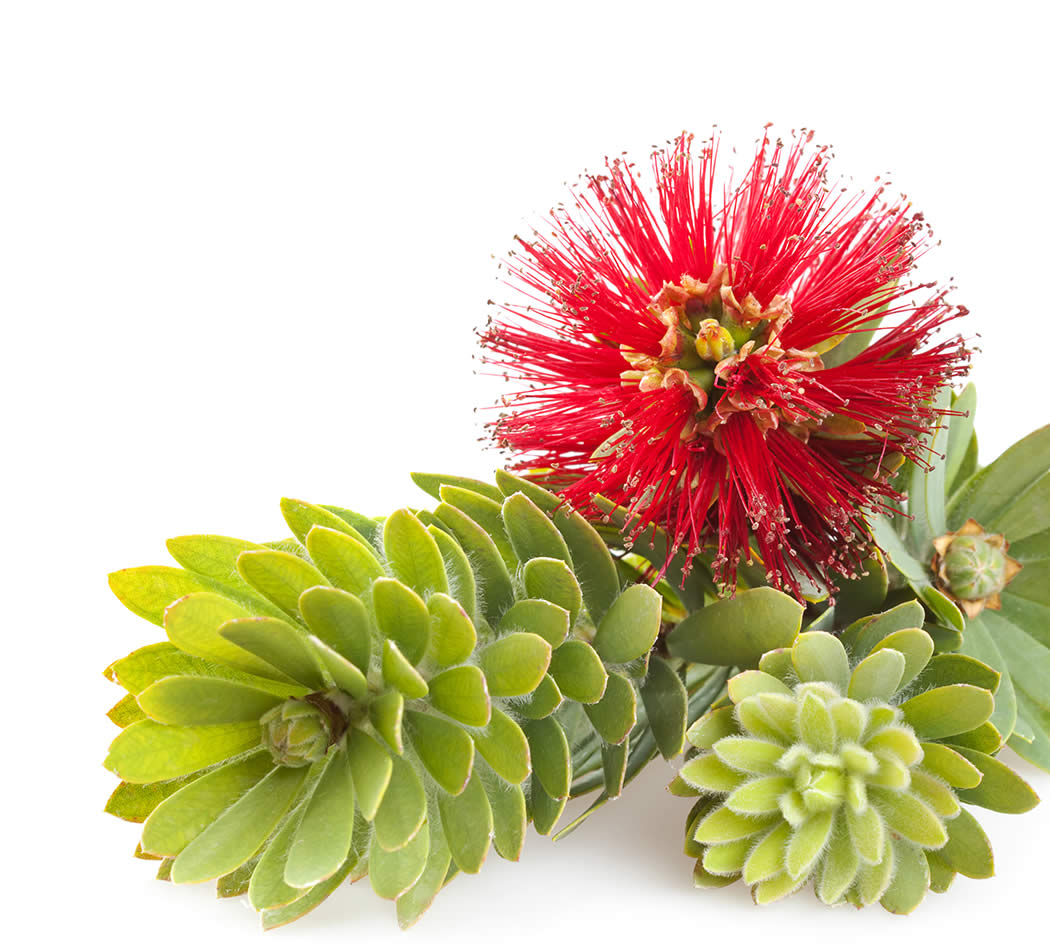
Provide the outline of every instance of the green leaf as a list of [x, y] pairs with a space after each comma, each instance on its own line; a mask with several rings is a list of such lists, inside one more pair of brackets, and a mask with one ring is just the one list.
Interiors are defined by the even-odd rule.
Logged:
[[830, 837], [834, 819], [834, 811], [827, 811], [810, 816], [801, 826], [796, 828], [788, 844], [785, 855], [785, 865], [790, 876], [797, 880], [808, 876]]
[[350, 860], [333, 876], [308, 890], [297, 899], [287, 905], [262, 912], [262, 926], [264, 931], [268, 931], [296, 920], [318, 907], [344, 880], [356, 864], [356, 860]]
[[923, 690], [938, 686], [959, 683], [967, 683], [989, 691], [994, 694], [1000, 685], [1001, 677], [997, 671], [983, 662], [969, 656], [960, 654], [939, 654], [934, 655], [918, 679], [917, 688]]
[[569, 510], [556, 496], [529, 482], [503, 471], [496, 471], [496, 482], [507, 497], [519, 490], [552, 516], [554, 524], [564, 538], [571, 554], [574, 570], [580, 582], [586, 607], [593, 622], [598, 624], [620, 592], [620, 585], [613, 560], [606, 545], [592, 525], [577, 512]]
[[853, 883], [860, 868], [859, 856], [850, 838], [848, 831], [844, 831], [843, 818], [839, 816], [837, 828], [833, 830], [817, 888], [818, 897], [826, 904], [833, 905], [839, 902]]
[[289, 886], [284, 880], [284, 871], [289, 851], [303, 812], [303, 807], [298, 807], [286, 820], [270, 842], [266, 845], [250, 879], [248, 894], [251, 905], [258, 911], [277, 908], [290, 904], [303, 895], [303, 891]]
[[435, 540], [419, 520], [406, 509], [393, 512], [385, 521], [383, 529], [383, 548], [395, 576], [421, 596], [427, 596], [433, 593], [448, 593], [449, 587], [441, 552]]
[[992, 877], [994, 873], [994, 860], [990, 841], [978, 822], [968, 810], [962, 808], [958, 815], [948, 823], [948, 843], [938, 852], [938, 856], [954, 870], [967, 877], [979, 879]]
[[229, 620], [218, 629], [220, 637], [249, 653], [296, 681], [315, 689], [323, 688], [325, 683], [315, 654], [300, 631], [283, 620], [269, 617], [248, 617]]
[[781, 820], [777, 818], [744, 816], [736, 814], [722, 805], [701, 821], [694, 834], [695, 841], [708, 845], [729, 842], [753, 836], [771, 828]]
[[602, 770], [605, 789], [602, 795], [608, 799], [615, 799], [621, 795], [625, 781], [631, 740], [627, 737], [617, 745], [603, 744], [601, 748]]
[[979, 770], [957, 751], [942, 744], [923, 741], [920, 745], [923, 751], [923, 766], [953, 787], [969, 789], [975, 787], [980, 783], [982, 775]]
[[483, 481], [461, 476], [413, 472], [410, 476], [414, 483], [435, 499], [441, 500], [440, 488], [445, 485], [457, 487], [474, 492], [488, 498], [498, 504], [502, 502], [504, 496], [497, 487]]
[[395, 643], [388, 639], [383, 642], [382, 673], [384, 682], [400, 691], [406, 698], [415, 699], [425, 697], [428, 692], [428, 684], [408, 660], [404, 657]]
[[937, 849], [947, 841], [947, 834], [943, 823], [938, 815], [925, 803], [911, 793], [869, 786], [869, 797], [877, 806], [889, 829], [905, 839], [927, 848]]
[[541, 636], [554, 648], [559, 647], [567, 638], [569, 631], [569, 612], [562, 607], [541, 599], [522, 599], [515, 603], [501, 618], [499, 628], [501, 632], [527, 631]]
[[354, 787], [347, 752], [340, 748], [331, 750], [322, 772], [307, 802], [290, 847], [284, 871], [284, 882], [295, 888], [304, 888], [317, 884], [337, 872], [349, 855], [354, 822]]
[[519, 715], [532, 720], [544, 718], [551, 714], [560, 707], [563, 701], [563, 695], [552, 677], [547, 673], [540, 682], [535, 691], [520, 703], [516, 704], [515, 709]]
[[[985, 614], [967, 620], [962, 646], [963, 651], [999, 674], [999, 686], [995, 691], [995, 709], [990, 720], [1003, 735], [1008, 736], [1013, 732], [1017, 717], [1017, 700], [1007, 663], [997, 643], [1000, 638], [998, 626], [1002, 620], [988, 613], [987, 626]], [[1027, 637], [1022, 635], [1021, 640], [1028, 642]], [[1050, 673], [1046, 682], [1050, 685]], [[994, 628], [996, 634], [990, 634]]]
[[893, 844], [893, 878], [880, 901], [884, 908], [895, 914], [908, 914], [920, 904], [929, 888], [930, 880], [929, 867], [921, 847], [898, 841]]
[[891, 633], [877, 643], [872, 649], [870, 654], [874, 655], [884, 649], [891, 649], [900, 653], [905, 658], [905, 667], [898, 687], [903, 688], [910, 684], [926, 666], [934, 651], [934, 642], [926, 631], [917, 629], [904, 629]]
[[278, 768], [273, 770], [190, 842], [176, 858], [171, 871], [172, 880], [177, 883], [201, 882], [231, 872], [252, 856], [269, 836], [291, 805], [306, 779], [308, 768]]
[[143, 823], [160, 803], [195, 779], [196, 774], [183, 778], [149, 784], [133, 784], [122, 782], [114, 789], [104, 808], [105, 812], [127, 821], [135, 823]]
[[778, 694], [789, 695], [793, 692], [784, 682], [763, 671], [753, 669], [739, 673], [729, 680], [726, 688], [732, 701], [737, 704], [754, 695], [769, 694]]
[[486, 685], [486, 678], [479, 667], [468, 665], [461, 665], [442, 672], [429, 680], [430, 700], [434, 707], [461, 723], [476, 727], [483, 727], [489, 723], [491, 712], [491, 703]]
[[455, 796], [439, 794], [438, 804], [442, 825], [453, 860], [462, 871], [475, 874], [480, 870], [488, 850], [493, 828], [493, 818], [489, 801], [479, 776], [475, 773], [461, 793]]
[[744, 774], [724, 763], [714, 753], [697, 756], [688, 761], [680, 770], [679, 776], [686, 784], [696, 789], [713, 793], [730, 793], [742, 785], [747, 779]]
[[552, 659], [550, 644], [538, 635], [525, 632], [507, 634], [485, 647], [480, 656], [480, 664], [488, 684], [489, 695], [505, 697], [524, 695], [534, 690], [542, 680]]
[[909, 517], [907, 528], [910, 549], [917, 552], [919, 559], [926, 562], [933, 553], [932, 540], [947, 533], [945, 502], [946, 457], [949, 437], [948, 419], [942, 414], [950, 408], [951, 390], [946, 386], [940, 389], [930, 406], [938, 415], [939, 420], [929, 434], [922, 437], [922, 451], [929, 466], [928, 471], [916, 463], [911, 466], [910, 483], [908, 489], [908, 511]]
[[834, 636], [824, 632], [804, 632], [796, 638], [792, 647], [792, 661], [800, 681], [811, 682], [829, 682], [842, 692], [846, 691], [850, 678], [849, 661], [842, 645]]
[[525, 722], [523, 729], [529, 743], [534, 777], [541, 783], [546, 793], [553, 799], [561, 799], [568, 796], [571, 780], [571, 758], [568, 742], [564, 731], [558, 722], [549, 717], [541, 720]]
[[567, 610], [570, 616], [570, 626], [575, 625], [576, 619], [582, 606], [582, 592], [575, 576], [570, 568], [560, 559], [539, 557], [526, 562], [523, 571], [525, 589], [528, 597], [547, 600]]
[[537, 557], [560, 559], [571, 567], [572, 561], [567, 544], [561, 534], [543, 511], [522, 492], [516, 492], [503, 501], [502, 510], [503, 522], [517, 557], [523, 563]]
[[344, 657], [364, 673], [368, 671], [371, 654], [371, 634], [368, 613], [363, 603], [356, 595], [331, 587], [321, 586], [307, 589], [299, 598], [299, 610], [311, 632], [324, 643]]
[[514, 601], [514, 589], [508, 569], [491, 536], [476, 522], [457, 508], [447, 503], [442, 503], [435, 509], [435, 515], [448, 526], [472, 562], [476, 579], [481, 589], [484, 614], [490, 622], [496, 622]]
[[650, 660], [648, 675], [640, 687], [640, 693], [648, 721], [662, 756], [669, 760], [681, 753], [684, 745], [688, 710], [688, 695], [684, 685], [678, 675], [667, 662], [658, 656], [653, 656]]
[[923, 602], [933, 613], [937, 617], [938, 621], [947, 627], [961, 632], [965, 627], [965, 620], [957, 604], [940, 590], [932, 586], [926, 585], [920, 587], [918, 591]]
[[948, 527], [953, 530], [958, 529], [967, 518], [974, 518], [987, 530], [996, 530], [999, 519], [1029, 487], [1046, 474], [1050, 464], [1050, 424], [1033, 432], [1009, 448], [991, 464], [981, 470], [959, 489], [951, 499], [948, 510]]
[[467, 660], [473, 653], [476, 643], [476, 632], [473, 624], [467, 613], [457, 601], [442, 593], [436, 593], [427, 600], [427, 609], [430, 616], [428, 653], [438, 666], [445, 667], [456, 665]]
[[517, 861], [523, 848], [527, 823], [526, 801], [521, 787], [517, 785], [508, 785], [494, 781], [486, 786], [493, 818], [493, 843], [500, 856], [508, 860]]
[[687, 738], [692, 745], [700, 749], [707, 749], [712, 747], [715, 742], [726, 736], [735, 735], [739, 733], [732, 706], [724, 706], [707, 712], [693, 723], [688, 729], [686, 733]]
[[915, 600], [909, 600], [884, 612], [866, 619], [859, 620], [846, 629], [839, 638], [842, 643], [857, 659], [867, 656], [877, 644], [890, 634], [904, 629], [919, 628], [923, 625], [925, 613], [921, 604]]
[[165, 614], [164, 625], [170, 642], [183, 652], [210, 661], [228, 665], [247, 673], [267, 678], [291, 681], [289, 676], [272, 665], [224, 638], [219, 632], [225, 623], [234, 619], [250, 617], [245, 610], [230, 600], [216, 594], [206, 592], [189, 595], [172, 605]]
[[785, 748], [779, 744], [742, 736], [728, 736], [717, 741], [712, 750], [722, 762], [735, 770], [759, 775], [776, 773], [776, 765], [785, 752]]
[[966, 684], [955, 684], [932, 689], [917, 695], [902, 704], [901, 709], [907, 721], [921, 737], [929, 740], [942, 739], [968, 731], [986, 722], [994, 709], [994, 699], [989, 691]]
[[417, 665], [422, 659], [429, 643], [429, 613], [425, 603], [416, 592], [396, 579], [380, 578], [373, 583], [372, 594], [376, 622], [383, 635], [397, 644], [400, 651], [412, 665]]
[[547, 794], [539, 780], [532, 780], [530, 787], [530, 813], [535, 830], [541, 835], [548, 835], [554, 827], [564, 810], [568, 796], [556, 799]]
[[792, 830], [789, 824], [783, 821], [758, 842], [745, 863], [743, 869], [743, 877], [747, 885], [752, 885], [775, 876], [781, 871], [786, 849]]
[[396, 899], [396, 908], [399, 927], [403, 930], [409, 928], [422, 916], [444, 884], [449, 870], [451, 855], [444, 839], [441, 834], [436, 833], [432, 839], [424, 871], [413, 885]]
[[887, 648], [878, 651], [870, 655], [857, 665], [851, 676], [847, 695], [854, 700], [863, 702], [872, 700], [887, 701], [898, 691], [905, 668], [905, 658], [901, 652]]
[[369, 545], [341, 531], [316, 526], [307, 534], [305, 542], [311, 558], [327, 580], [317, 585], [333, 585], [359, 597], [365, 597], [375, 580], [386, 575], [382, 566]]
[[221, 762], [258, 746], [262, 737], [258, 721], [244, 723], [191, 727], [164, 725], [147, 719], [128, 726], [114, 739], [104, 765], [128, 783], [148, 783], [180, 777]]
[[624, 664], [648, 654], [656, 639], [660, 629], [662, 605], [662, 598], [652, 587], [640, 584], [628, 588], [614, 602], [599, 625], [592, 646], [605, 663]]
[[277, 695], [245, 685], [221, 679], [187, 676], [172, 676], [155, 682], [138, 696], [138, 703], [145, 714], [159, 723], [181, 725], [203, 725], [226, 724], [249, 721], [257, 722], [264, 713], [282, 701]]
[[[518, 560], [504, 524], [501, 507], [503, 500], [497, 502], [475, 492], [450, 485], [444, 485], [440, 490], [442, 504], [451, 506], [474, 521], [489, 537], [508, 570], [512, 571], [517, 568]], [[440, 505], [434, 513], [439, 519], [454, 529], [454, 525], [448, 522], [442, 514]]]
[[367, 677], [354, 664], [316, 637], [312, 635], [308, 640], [321, 666], [331, 679], [336, 687], [359, 701], [365, 699], [369, 692]]
[[249, 551], [239, 554], [236, 567], [244, 580], [268, 600], [294, 618], [299, 618], [298, 601], [301, 594], [310, 587], [329, 584], [327, 578], [308, 562], [290, 553], [275, 550]]
[[955, 750], [973, 764], [983, 775], [980, 785], [971, 789], [960, 789], [957, 795], [961, 801], [1004, 813], [1025, 813], [1039, 803], [1039, 798], [1030, 785], [1012, 770], [996, 758], [966, 747], [954, 746]]
[[940, 852], [927, 850], [925, 856], [929, 868], [930, 880], [930, 891], [940, 894], [948, 891], [957, 873], [940, 857]]
[[584, 710], [591, 723], [603, 740], [610, 744], [620, 744], [627, 737], [637, 720], [637, 700], [634, 687], [628, 679], [612, 671], [608, 676], [608, 680], [603, 696], [596, 703], [584, 705]]
[[197, 593], [207, 592], [242, 604], [245, 597], [232, 588], [205, 577], [173, 567], [160, 566], [124, 569], [110, 574], [108, 578], [110, 587], [119, 600], [133, 613], [157, 625], [163, 625], [165, 612], [168, 607], [183, 597]]
[[176, 791], [155, 805], [143, 827], [142, 846], [145, 851], [160, 856], [175, 857], [225, 810], [259, 782], [274, 766], [269, 754], [262, 751], [215, 769], [189, 782], [173, 783]]
[[282, 516], [300, 543], [306, 544], [308, 535], [313, 527], [317, 526], [345, 534], [364, 544], [369, 545], [368, 540], [354, 527], [343, 518], [325, 508], [306, 502], [289, 498], [282, 498], [281, 503]]
[[457, 725], [427, 713], [405, 710], [405, 723], [414, 748], [428, 771], [442, 788], [454, 795], [462, 792], [470, 777], [473, 767], [475, 747], [470, 735]]
[[949, 492], [953, 491], [973, 438], [974, 421], [977, 399], [976, 386], [971, 382], [953, 399], [952, 410], [958, 414], [949, 419], [949, 434], [944, 479]]
[[445, 531], [433, 526], [428, 526], [428, 531], [434, 539], [442, 554], [449, 583], [451, 598], [461, 605], [467, 616], [473, 618], [477, 609], [475, 576], [469, 560], [457, 541]]
[[377, 697], [369, 704], [369, 718], [376, 731], [399, 756], [404, 753], [402, 729], [402, 725], [404, 706], [404, 696], [394, 688]]
[[493, 770], [505, 780], [513, 784], [518, 784], [525, 780], [531, 771], [531, 760], [528, 742], [522, 729], [513, 719], [497, 708], [493, 708], [491, 718], [485, 730], [474, 732], [473, 739], [477, 750]]
[[785, 594], [766, 586], [736, 593], [736, 598], [718, 601], [690, 615], [669, 633], [666, 642], [671, 655], [705, 664], [756, 668], [763, 653], [772, 649], [791, 646], [801, 627], [803, 606]]
[[401, 758], [394, 758], [390, 782], [375, 817], [375, 828], [376, 838], [382, 848], [389, 851], [402, 848], [417, 834], [427, 817], [427, 801], [423, 785], [413, 766]]
[[826, 369], [835, 368], [848, 362], [866, 350], [871, 344], [875, 334], [885, 316], [886, 311], [893, 300], [897, 284], [895, 279], [881, 287], [850, 311], [851, 321], [842, 341], [826, 352], [822, 354], [822, 361]]
[[346, 750], [358, 807], [366, 820], [373, 820], [390, 783], [393, 766], [392, 758], [372, 736], [357, 727], [349, 729], [346, 738]]
[[382, 898], [392, 900], [396, 899], [411, 889], [421, 877], [426, 867], [430, 846], [430, 827], [425, 823], [408, 844], [398, 850], [386, 851], [374, 836], [369, 853], [368, 872], [373, 891]]
[[590, 704], [600, 700], [606, 689], [608, 675], [598, 655], [592, 647], [583, 641], [571, 640], [565, 643], [551, 655], [549, 665], [550, 674], [563, 694], [573, 700], [586, 704]]

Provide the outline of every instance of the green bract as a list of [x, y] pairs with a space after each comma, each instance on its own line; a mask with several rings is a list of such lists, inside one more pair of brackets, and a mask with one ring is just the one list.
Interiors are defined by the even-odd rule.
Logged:
[[992, 666], [1003, 675], [992, 720], [1016, 754], [1050, 772], [1050, 426], [1040, 428], [1019, 441], [986, 467], [978, 468], [976, 439], [973, 430], [976, 394], [972, 384], [952, 400], [950, 424], [940, 432], [930, 454], [931, 470], [911, 470], [905, 512], [893, 519], [875, 518], [875, 538], [891, 560], [894, 585], [908, 585], [923, 600], [938, 628], [956, 639], [952, 646]]
[[993, 756], [1002, 740], [989, 721], [1000, 676], [984, 664], [966, 656], [934, 655], [934, 642], [927, 633], [909, 624], [923, 617], [917, 602], [854, 624], [843, 641], [823, 631], [799, 634], [791, 648], [766, 652], [756, 669], [744, 671], [728, 681], [728, 701], [707, 713], [690, 728], [687, 739], [701, 752], [687, 761], [670, 789], [678, 795], [700, 795], [687, 821], [686, 853], [697, 858], [694, 876], [697, 886], [723, 886], [743, 877], [759, 904], [775, 901], [813, 881], [817, 896], [828, 905], [846, 901], [860, 907], [879, 902], [891, 912], [908, 913], [920, 903], [928, 889], [944, 892], [957, 872], [977, 879], [992, 875], [992, 853], [986, 837], [964, 802], [1007, 812], [1023, 812], [1038, 801], [1026, 783]]
[[[218, 881], [220, 895], [247, 894], [269, 928], [292, 920], [313, 908], [345, 879], [367, 876], [378, 895], [395, 901], [402, 926], [414, 922], [453, 875], [479, 871], [491, 843], [503, 858], [518, 859], [529, 820], [544, 834], [554, 828], [579, 775], [598, 774], [604, 800], [619, 794], [633, 758], [636, 770], [659, 749], [673, 757], [685, 741], [686, 687], [676, 667], [648, 658], [661, 624], [661, 596], [644, 584], [622, 589], [613, 560], [595, 530], [550, 495], [501, 472], [498, 487], [468, 480], [418, 476], [441, 500], [433, 513], [399, 510], [381, 522], [338, 508], [285, 500], [281, 509], [296, 539], [263, 545], [214, 535], [172, 539], [168, 548], [181, 567], [130, 568], [111, 575], [112, 590], [131, 611], [163, 627], [168, 637], [113, 664], [106, 673], [130, 692], [110, 713], [123, 730], [113, 743], [105, 764], [123, 780], [106, 808], [117, 816], [144, 823], [140, 854], [163, 860], [160, 875], [176, 882]], [[631, 753], [632, 732], [645, 737]]]

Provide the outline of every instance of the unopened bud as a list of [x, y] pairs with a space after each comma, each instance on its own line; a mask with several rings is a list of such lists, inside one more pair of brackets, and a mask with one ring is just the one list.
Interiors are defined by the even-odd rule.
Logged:
[[713, 319], [705, 319], [699, 324], [695, 345], [697, 354], [706, 361], [717, 363], [736, 352], [736, 342], [728, 329], [720, 325], [718, 321]]
[[290, 699], [267, 712], [261, 719], [264, 745], [268, 748], [276, 764], [289, 767], [304, 767], [321, 759], [332, 742], [332, 726], [328, 715], [315, 705], [305, 700]]

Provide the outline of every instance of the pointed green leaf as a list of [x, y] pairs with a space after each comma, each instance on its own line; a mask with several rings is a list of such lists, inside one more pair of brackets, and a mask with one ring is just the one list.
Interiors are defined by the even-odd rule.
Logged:
[[843, 831], [842, 822], [843, 818], [839, 816], [838, 825], [832, 832], [827, 852], [824, 858], [820, 877], [817, 887], [818, 896], [824, 904], [833, 905], [842, 900], [846, 892], [854, 882], [861, 865], [857, 851], [853, 846], [848, 832]]
[[290, 848], [302, 815], [303, 807], [298, 807], [288, 818], [265, 848], [251, 876], [248, 892], [250, 904], [258, 911], [282, 907], [291, 903], [303, 895], [303, 890], [291, 887], [284, 881], [284, 870]]
[[240, 554], [237, 561], [237, 569], [244, 580], [266, 598], [295, 619], [299, 617], [298, 600], [303, 591], [313, 586], [328, 585], [327, 578], [308, 562], [290, 553], [276, 550], [249, 550]]
[[338, 689], [358, 700], [363, 700], [369, 694], [369, 685], [366, 677], [355, 665], [315, 636], [310, 636], [308, 642], [312, 647], [318, 661]]
[[711, 710], [695, 721], [688, 729], [686, 734], [687, 738], [692, 745], [701, 749], [707, 749], [713, 746], [715, 742], [724, 737], [738, 734], [739, 730], [734, 715], [734, 710], [731, 705]]
[[948, 823], [948, 842], [937, 854], [949, 867], [965, 876], [976, 879], [989, 878], [994, 875], [994, 860], [991, 845], [986, 834], [972, 814], [965, 809], [961, 809], [958, 815]]
[[826, 811], [810, 816], [803, 824], [796, 828], [789, 841], [785, 855], [785, 865], [790, 876], [797, 880], [808, 876], [829, 839], [833, 825], [834, 811]]
[[163, 625], [165, 610], [172, 604], [186, 596], [204, 592], [246, 605], [236, 590], [208, 578], [173, 567], [160, 566], [156, 567], [142, 567], [119, 570], [108, 576], [110, 588], [121, 602], [133, 613], [157, 625]]
[[190, 775], [184, 778], [148, 784], [134, 784], [122, 782], [115, 788], [106, 803], [105, 812], [129, 822], [143, 823], [163, 801], [195, 779], [197, 775]]
[[884, 789], [877, 787], [869, 787], [869, 797], [877, 806], [889, 829], [903, 838], [926, 848], [938, 849], [947, 841], [947, 834], [943, 822], [931, 808], [911, 793]]
[[546, 557], [562, 560], [571, 567], [572, 560], [564, 538], [544, 512], [522, 492], [517, 492], [503, 501], [502, 510], [503, 521], [518, 560], [524, 563], [536, 557]]
[[734, 841], [759, 834], [771, 828], [776, 822], [780, 822], [779, 818], [741, 816], [721, 805], [699, 823], [694, 835], [695, 841], [708, 845]]
[[1022, 813], [1032, 809], [1040, 799], [1027, 782], [998, 759], [972, 749], [955, 746], [955, 750], [984, 774], [980, 784], [972, 789], [960, 789], [957, 794], [961, 801], [1004, 813]]
[[402, 729], [402, 723], [404, 707], [404, 698], [399, 691], [392, 689], [374, 699], [369, 706], [369, 718], [376, 731], [399, 756], [404, 753]]
[[929, 407], [938, 414], [939, 420], [929, 433], [921, 437], [922, 445], [922, 459], [928, 466], [912, 464], [908, 492], [908, 514], [907, 531], [910, 549], [917, 552], [921, 560], [927, 561], [933, 551], [932, 540], [947, 533], [945, 506], [945, 460], [949, 438], [948, 420], [943, 415], [951, 406], [951, 389], [945, 385], [938, 392]]
[[949, 419], [949, 433], [944, 478], [948, 495], [952, 492], [961, 471], [973, 437], [977, 395], [976, 386], [971, 382], [953, 399], [952, 411], [958, 413]]
[[980, 771], [957, 751], [938, 743], [924, 742], [920, 745], [923, 751], [923, 766], [953, 787], [967, 789], [975, 787], [980, 783], [982, 775]]
[[281, 503], [282, 516], [300, 543], [306, 544], [310, 530], [315, 526], [345, 534], [369, 546], [367, 539], [354, 527], [343, 518], [325, 508], [299, 500], [288, 498], [282, 498]]
[[483, 481], [461, 476], [413, 472], [410, 476], [414, 483], [435, 499], [441, 500], [440, 491], [442, 486], [449, 485], [478, 493], [497, 503], [502, 503], [503, 495], [497, 487]]
[[393, 641], [387, 640], [383, 644], [382, 669], [383, 678], [386, 684], [395, 688], [407, 698], [412, 699], [422, 698], [428, 694], [428, 684], [413, 666], [402, 654]]
[[376, 837], [381, 847], [386, 850], [394, 850], [402, 848], [415, 836], [427, 818], [427, 803], [423, 784], [414, 767], [402, 758], [394, 758], [390, 782], [374, 820]]
[[924, 898], [930, 883], [929, 867], [921, 847], [897, 840], [893, 845], [894, 855], [894, 868], [892, 881], [880, 901], [883, 907], [895, 914], [908, 914], [916, 908]]
[[667, 662], [658, 656], [653, 656], [650, 661], [648, 675], [640, 687], [640, 692], [648, 721], [662, 756], [669, 760], [681, 753], [684, 745], [688, 710], [688, 696], [684, 685], [678, 675]]
[[449, 584], [450, 595], [463, 609], [468, 617], [474, 617], [477, 608], [476, 597], [476, 580], [469, 560], [458, 542], [449, 534], [434, 526], [428, 526], [428, 531], [436, 542], [442, 555]]
[[491, 622], [495, 622], [515, 600], [513, 586], [506, 564], [491, 537], [479, 524], [457, 508], [442, 502], [435, 510], [435, 514], [452, 532], [465, 552], [471, 559], [476, 580], [480, 587], [485, 617]]

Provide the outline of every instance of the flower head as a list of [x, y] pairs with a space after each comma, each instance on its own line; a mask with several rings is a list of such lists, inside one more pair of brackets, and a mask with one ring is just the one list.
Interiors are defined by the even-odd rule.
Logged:
[[[899, 498], [888, 478], [905, 457], [925, 465], [920, 438], [940, 421], [929, 402], [935, 390], [964, 369], [968, 353], [960, 338], [928, 344], [932, 332], [955, 315], [940, 295], [919, 304], [900, 282], [913, 265], [921, 219], [901, 204], [883, 204], [882, 191], [850, 199], [828, 186], [825, 148], [811, 149], [807, 135], [791, 146], [764, 137], [746, 174], [718, 200], [715, 188], [716, 143], [709, 142], [694, 156], [691, 135], [652, 155], [655, 195], [645, 192], [633, 164], [610, 160], [606, 174], [587, 177], [571, 205], [552, 212], [552, 233], [523, 241], [509, 268], [514, 280], [533, 300], [526, 308], [510, 305], [482, 336], [491, 361], [523, 384], [493, 427], [499, 442], [520, 456], [519, 466], [549, 469], [548, 482], [584, 509], [598, 493], [628, 508], [639, 528], [656, 522], [691, 553], [715, 546], [715, 576], [732, 584], [739, 560], [757, 552], [772, 583], [799, 592], [802, 577], [828, 582], [835, 572], [852, 576], [871, 546], [864, 510], [880, 509]], [[865, 347], [860, 341], [885, 317], [893, 324]]]

